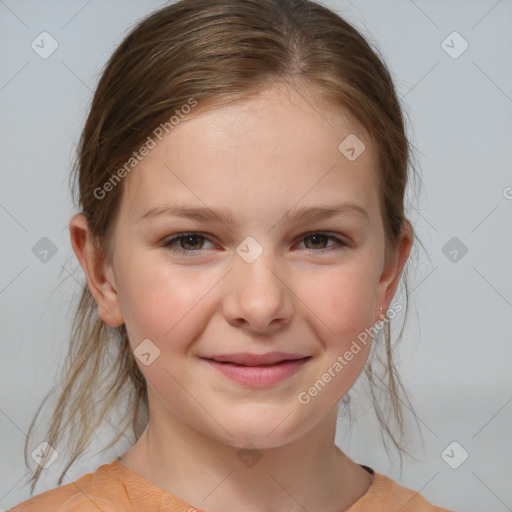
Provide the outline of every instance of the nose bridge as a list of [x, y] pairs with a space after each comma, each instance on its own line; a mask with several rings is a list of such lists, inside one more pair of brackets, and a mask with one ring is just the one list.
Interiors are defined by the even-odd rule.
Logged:
[[235, 272], [237, 284], [239, 283], [242, 290], [246, 289], [249, 293], [260, 292], [266, 293], [270, 300], [270, 294], [274, 295], [280, 290], [280, 282], [275, 276], [277, 264], [275, 252], [266, 244], [265, 246], [254, 238], [249, 236], [240, 243], [236, 249], [237, 256], [235, 259]]

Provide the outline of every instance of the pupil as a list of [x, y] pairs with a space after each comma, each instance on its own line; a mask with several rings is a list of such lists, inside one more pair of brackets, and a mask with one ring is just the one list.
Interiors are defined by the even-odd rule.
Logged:
[[[190, 235], [184, 238], [185, 244], [186, 245], [188, 244], [193, 246], [196, 245], [197, 243], [198, 236], [194, 235]], [[196, 243], [196, 244], [194, 244], [194, 240]], [[189, 242], [192, 240], [192, 243]]]
[[315, 246], [325, 238], [325, 235], [311, 235], [310, 238], [314, 241], [313, 243]]

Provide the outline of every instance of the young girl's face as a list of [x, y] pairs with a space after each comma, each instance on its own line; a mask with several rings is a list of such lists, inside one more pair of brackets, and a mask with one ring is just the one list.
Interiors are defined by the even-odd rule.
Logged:
[[[159, 142], [125, 180], [121, 207], [114, 234], [111, 282], [114, 292], [101, 297], [110, 314], [103, 319], [125, 322], [131, 344], [148, 385], [151, 421], [182, 423], [227, 444], [243, 447], [248, 441], [259, 447], [279, 446], [305, 434], [332, 412], [363, 370], [370, 348], [371, 339], [364, 345], [357, 337], [377, 322], [381, 304], [386, 310], [394, 293], [403, 261], [385, 266], [383, 221], [379, 207], [374, 150], [365, 131], [342, 111], [321, 110], [291, 88], [275, 87], [255, 98], [208, 111], [193, 111]], [[276, 352], [288, 354], [276, 359], [307, 358], [299, 362], [282, 364], [265, 370], [212, 362], [211, 357], [229, 354], [266, 354]], [[356, 145], [354, 153], [341, 144], [346, 138], [354, 144], [354, 134], [365, 146]], [[320, 209], [337, 210], [333, 215], [319, 214]], [[179, 233], [194, 233], [171, 242]]]

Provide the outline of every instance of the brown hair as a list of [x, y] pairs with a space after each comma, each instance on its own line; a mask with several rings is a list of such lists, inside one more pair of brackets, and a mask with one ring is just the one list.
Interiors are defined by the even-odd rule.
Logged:
[[[311, 94], [312, 101], [322, 98], [330, 108], [344, 107], [367, 131], [377, 152], [378, 185], [388, 256], [395, 246], [406, 219], [404, 213], [404, 198], [411, 158], [411, 146], [406, 135], [402, 111], [389, 71], [377, 53], [357, 30], [337, 14], [319, 4], [306, 0], [181, 0], [154, 12], [135, 26], [109, 59], [97, 86], [79, 144], [78, 155], [71, 181], [78, 184], [78, 204], [100, 251], [111, 258], [110, 242], [122, 196], [123, 182], [116, 184], [99, 200], [98, 192], [147, 140], [157, 126], [169, 122], [170, 115], [194, 98], [200, 107], [217, 106], [248, 97], [275, 83], [284, 82]], [[55, 393], [58, 398], [45, 439], [54, 448], [64, 437], [62, 430], [66, 427], [69, 452], [68, 463], [58, 481], [59, 486], [66, 471], [85, 451], [94, 433], [124, 397], [127, 402], [123, 419], [116, 419], [119, 434], [104, 450], [115, 444], [125, 433], [130, 422], [136, 440], [148, 422], [148, 404], [146, 382], [134, 359], [124, 325], [112, 328], [101, 320], [89, 288], [85, 283], [75, 312], [68, 354], [59, 382], [62, 387], [58, 392], [53, 388], [41, 404], [30, 426], [25, 446], [25, 461], [29, 468], [27, 453], [34, 424], [44, 403]], [[410, 405], [393, 363], [388, 319], [376, 338], [365, 371], [370, 383], [371, 395], [383, 437], [385, 432], [399, 451], [405, 451], [400, 442], [404, 433], [402, 404], [404, 400]], [[376, 359], [385, 370], [381, 379], [375, 371], [375, 347], [384, 344], [384, 356]], [[38, 465], [31, 479], [33, 491], [41, 471]], [[397, 436], [389, 425], [390, 415], [396, 424]], [[382, 331], [386, 341], [379, 341]], [[342, 401], [348, 405], [348, 394]]]

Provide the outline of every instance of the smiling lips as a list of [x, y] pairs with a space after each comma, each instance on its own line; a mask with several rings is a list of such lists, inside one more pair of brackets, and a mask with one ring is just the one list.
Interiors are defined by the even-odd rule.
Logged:
[[213, 367], [231, 379], [248, 386], [253, 387], [266, 387], [277, 383], [292, 375], [305, 363], [312, 357], [300, 354], [296, 354], [280, 352], [270, 352], [265, 354], [252, 354], [248, 353], [228, 354], [221, 354], [202, 357], [205, 360]]

